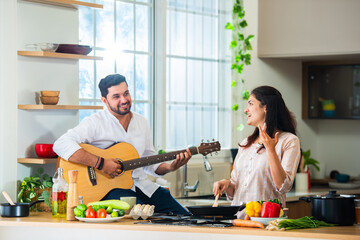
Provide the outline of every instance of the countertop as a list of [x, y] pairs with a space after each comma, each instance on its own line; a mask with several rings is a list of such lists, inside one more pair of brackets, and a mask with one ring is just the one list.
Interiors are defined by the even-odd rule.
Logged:
[[[300, 192], [293, 190], [292, 190], [286, 194], [286, 201], [289, 202], [293, 202], [298, 201], [300, 197], [309, 196], [319, 195], [323, 195], [327, 194], [330, 190], [335, 190], [340, 194], [360, 194], [360, 188], [354, 189], [330, 189], [329, 187], [319, 186], [312, 186], [309, 191], [304, 192]], [[212, 199], [210, 195], [208, 199], [192, 197], [190, 198], [178, 198], [177, 200], [180, 204], [184, 206], [205, 205], [212, 205], [214, 201], [214, 197]], [[219, 205], [230, 205], [231, 203], [230, 201], [226, 200], [219, 200]]]
[[[183, 239], [187, 237], [191, 239], [229, 239], [230, 236], [233, 239], [263, 239], [278, 239], [282, 237], [288, 239], [298, 239], [302, 238], [309, 239], [360, 239], [360, 225], [347, 226], [341, 227], [332, 227], [282, 231], [270, 231], [263, 229], [254, 228], [232, 227], [220, 228], [159, 225], [134, 224], [136, 221], [127, 216], [119, 221], [112, 223], [88, 223], [76, 221], [67, 221], [63, 219], [52, 218], [50, 213], [30, 213], [30, 217], [16, 218], [0, 218], [0, 239], [6, 239], [16, 236], [17, 239], [24, 239], [22, 234], [29, 234], [36, 235], [36, 239], [41, 239], [41, 235], [45, 238], [49, 239], [48, 231], [54, 235], [50, 239], [64, 239], [79, 234], [83, 237], [88, 237], [85, 235], [89, 233], [90, 239], [94, 239], [97, 234], [102, 235], [101, 240], [105, 238], [107, 232], [110, 235], [116, 234], [117, 238], [130, 237], [133, 239], [169, 239], [173, 236], [179, 236], [173, 239]], [[69, 236], [66, 236], [66, 230], [69, 230]], [[37, 233], [34, 231], [42, 231], [42, 234]], [[53, 234], [55, 230], [57, 234]], [[216, 237], [212, 234], [217, 234]]]

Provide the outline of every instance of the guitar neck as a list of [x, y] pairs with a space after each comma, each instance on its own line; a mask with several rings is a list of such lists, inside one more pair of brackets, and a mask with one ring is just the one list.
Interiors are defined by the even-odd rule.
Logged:
[[[156, 155], [125, 161], [124, 160], [123, 165], [124, 171], [131, 170], [142, 167], [152, 165], [154, 164], [172, 160], [175, 159], [177, 154], [185, 152], [187, 150], [181, 150], [177, 151]], [[189, 149], [192, 155], [195, 155], [199, 153], [197, 147], [191, 147]]]

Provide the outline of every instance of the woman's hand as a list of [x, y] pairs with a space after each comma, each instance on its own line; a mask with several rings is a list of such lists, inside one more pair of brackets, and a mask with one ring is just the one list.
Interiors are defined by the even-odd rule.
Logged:
[[259, 125], [258, 124], [259, 134], [259, 143], [265, 145], [263, 146], [267, 149], [275, 149], [275, 147], [278, 141], [278, 136], [279, 132], [276, 132], [274, 138], [272, 138], [266, 133], [266, 129], [267, 127], [265, 122], [262, 127]]
[[228, 190], [231, 185], [231, 184], [230, 180], [226, 179], [224, 179], [219, 181], [218, 181], [213, 184], [213, 192], [214, 196], [218, 195], [220, 196], [227, 190]]

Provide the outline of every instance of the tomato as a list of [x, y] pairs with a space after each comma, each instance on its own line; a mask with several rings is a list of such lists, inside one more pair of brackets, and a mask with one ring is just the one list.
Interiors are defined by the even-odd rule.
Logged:
[[101, 208], [102, 209], [98, 209], [96, 213], [96, 218], [106, 218], [107, 217], [107, 213], [106, 210]]
[[86, 218], [95, 218], [95, 211], [91, 208], [93, 207], [89, 206], [85, 213]]

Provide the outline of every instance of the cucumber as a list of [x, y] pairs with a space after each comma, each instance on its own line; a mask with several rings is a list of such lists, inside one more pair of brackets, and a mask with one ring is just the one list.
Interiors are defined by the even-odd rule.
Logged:
[[112, 207], [114, 209], [126, 210], [130, 208], [130, 205], [126, 202], [119, 200], [102, 200], [104, 201], [91, 202], [86, 205], [89, 206], [95, 206], [95, 205], [99, 206]]

